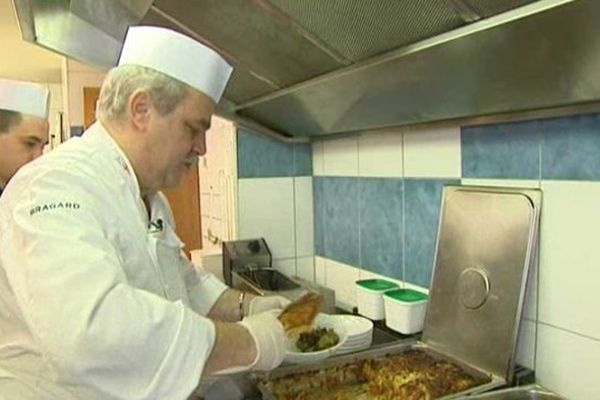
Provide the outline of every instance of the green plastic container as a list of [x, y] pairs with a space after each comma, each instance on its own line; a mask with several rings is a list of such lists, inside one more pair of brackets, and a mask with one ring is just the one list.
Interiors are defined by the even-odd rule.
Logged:
[[391, 290], [383, 294], [389, 297], [400, 302], [409, 303], [413, 303], [418, 302], [427, 301], [428, 295], [414, 290], [408, 289], [399, 289], [395, 290]]
[[380, 320], [384, 319], [385, 314], [383, 297], [382, 296], [385, 292], [399, 288], [396, 283], [382, 279], [366, 279], [356, 281], [358, 313], [373, 320]]
[[355, 283], [362, 289], [377, 292], [384, 292], [393, 289], [398, 288], [398, 285], [396, 283], [382, 279], [367, 279], [363, 280], [359, 280]]
[[412, 334], [422, 331], [423, 327], [428, 297], [426, 294], [410, 289], [398, 289], [385, 292], [383, 295], [385, 312], [386, 326], [403, 334]]

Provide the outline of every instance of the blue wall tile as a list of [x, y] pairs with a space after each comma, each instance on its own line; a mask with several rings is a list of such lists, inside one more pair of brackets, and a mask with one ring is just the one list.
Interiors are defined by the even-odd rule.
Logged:
[[358, 200], [358, 178], [344, 177], [323, 177], [324, 219], [324, 253], [325, 257], [344, 263], [355, 266], [359, 265], [358, 242], [359, 227]]
[[405, 184], [405, 206], [404, 210], [405, 214], [405, 281], [425, 287], [429, 287], [432, 273], [441, 202], [442, 191], [445, 184], [460, 184], [459, 180], [436, 180], [406, 179]]
[[313, 173], [312, 168], [312, 143], [304, 143], [302, 144], [294, 144], [293, 148], [294, 154], [294, 172], [295, 176], [312, 176]]
[[542, 124], [543, 137], [542, 154], [542, 179], [568, 180], [583, 180], [600, 181], [600, 114], [592, 114], [544, 120]]
[[517, 179], [539, 179], [540, 175], [539, 149], [541, 137], [541, 121], [531, 121], [497, 124], [462, 128], [461, 132], [462, 166], [462, 178], [494, 178]]
[[312, 147], [310, 143], [286, 143], [276, 139], [241, 129], [238, 132], [238, 176], [242, 178], [273, 177], [312, 176]]
[[313, 179], [313, 195], [314, 225], [314, 238], [315, 254], [321, 256], [325, 256], [324, 232], [325, 216], [324, 209], [325, 205], [324, 196], [324, 192], [325, 178], [316, 175]]
[[376, 273], [395, 278], [402, 279], [402, 254], [403, 250], [402, 229], [402, 196], [403, 184], [401, 179], [363, 178], [360, 181], [360, 249], [361, 267]]
[[239, 178], [269, 177], [284, 177], [293, 176], [294, 171], [293, 158], [293, 145], [279, 141], [279, 140], [240, 129], [238, 132], [238, 174]]

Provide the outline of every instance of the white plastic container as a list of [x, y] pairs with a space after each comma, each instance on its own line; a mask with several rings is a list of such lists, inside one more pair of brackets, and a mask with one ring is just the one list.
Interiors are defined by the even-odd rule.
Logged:
[[398, 289], [385, 292], [383, 296], [385, 311], [386, 326], [394, 330], [403, 334], [412, 334], [422, 331], [423, 327], [428, 297], [426, 294], [410, 289]]
[[385, 313], [383, 297], [383, 293], [390, 290], [396, 289], [398, 285], [390, 281], [382, 279], [366, 279], [362, 280], [356, 281], [357, 299], [358, 313], [373, 320], [381, 320], [385, 318]]

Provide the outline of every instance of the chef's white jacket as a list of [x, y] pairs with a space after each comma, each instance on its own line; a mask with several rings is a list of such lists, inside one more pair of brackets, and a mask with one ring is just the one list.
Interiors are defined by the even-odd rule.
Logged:
[[80, 138], [72, 139], [54, 151], [24, 167], [11, 181], [0, 199], [0, 394], [9, 400], [72, 399], [121, 399], [125, 400], [146, 399], [174, 400], [185, 399], [198, 384], [203, 368], [215, 342], [215, 325], [204, 317], [227, 287], [210, 274], [198, 273], [181, 253], [182, 244], [173, 230], [173, 218], [165, 197], [159, 193], [152, 198], [150, 219], [141, 198], [137, 179], [129, 161], [100, 123], [96, 123]]

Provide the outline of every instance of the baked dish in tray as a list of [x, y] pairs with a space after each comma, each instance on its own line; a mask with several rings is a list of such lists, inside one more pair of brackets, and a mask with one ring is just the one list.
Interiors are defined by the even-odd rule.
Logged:
[[421, 350], [410, 350], [405, 352], [374, 359], [370, 359], [314, 371], [295, 374], [261, 383], [276, 400], [317, 400], [327, 399], [342, 400], [353, 399], [386, 400], [390, 399], [413, 400], [431, 400], [458, 393], [489, 382], [490, 379], [473, 377], [457, 365], [443, 360], [436, 359]]

